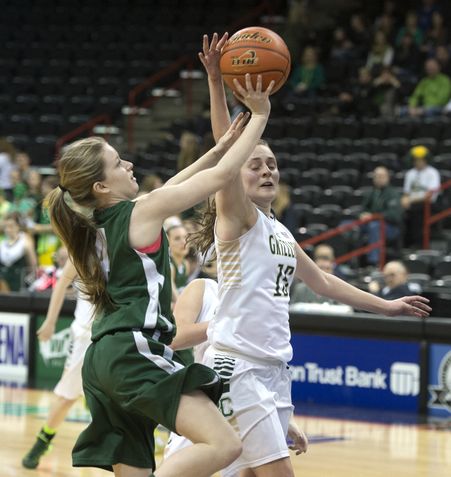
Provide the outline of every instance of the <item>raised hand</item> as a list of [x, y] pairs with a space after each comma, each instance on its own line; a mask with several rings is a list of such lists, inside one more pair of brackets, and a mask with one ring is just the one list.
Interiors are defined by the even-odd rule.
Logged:
[[203, 51], [198, 53], [198, 57], [205, 68], [211, 80], [216, 80], [221, 78], [221, 73], [219, 65], [221, 55], [221, 51], [226, 42], [228, 38], [228, 34], [229, 33], [225, 32], [220, 40], [217, 33], [214, 33], [211, 40], [211, 44], [209, 41], [208, 35], [203, 35]]
[[233, 81], [235, 89], [233, 93], [236, 98], [244, 104], [251, 110], [252, 114], [269, 116], [271, 105], [269, 100], [269, 96], [274, 86], [275, 82], [271, 81], [266, 91], [262, 91], [262, 79], [261, 74], [257, 76], [256, 88], [254, 90], [252, 83], [250, 74], [245, 74], [245, 89], [235, 77]]
[[219, 140], [216, 146], [222, 153], [229, 149], [241, 134], [245, 127], [246, 123], [250, 116], [250, 113], [240, 113], [235, 119], [225, 133]]
[[420, 296], [406, 296], [395, 300], [387, 301], [388, 306], [387, 310], [385, 314], [389, 316], [414, 316], [422, 318], [428, 317], [431, 310], [431, 308], [426, 304], [430, 302], [427, 298]]

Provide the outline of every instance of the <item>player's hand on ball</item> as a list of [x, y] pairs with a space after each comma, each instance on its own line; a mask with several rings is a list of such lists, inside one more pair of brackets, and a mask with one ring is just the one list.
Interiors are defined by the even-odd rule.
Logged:
[[248, 107], [249, 110], [255, 115], [260, 115], [269, 116], [271, 105], [269, 100], [269, 96], [274, 86], [274, 81], [271, 81], [268, 87], [265, 91], [262, 91], [262, 76], [258, 74], [255, 90], [253, 87], [250, 74], [245, 74], [245, 88], [243, 88], [238, 80], [234, 78], [234, 87], [235, 89], [233, 93], [236, 98]]

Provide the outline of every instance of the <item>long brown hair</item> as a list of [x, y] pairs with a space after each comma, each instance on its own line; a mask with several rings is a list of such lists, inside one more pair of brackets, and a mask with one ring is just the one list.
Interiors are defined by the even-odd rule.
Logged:
[[[216, 203], [214, 198], [209, 198], [202, 209], [195, 215], [194, 220], [200, 228], [194, 232], [187, 235], [187, 243], [195, 247], [202, 255], [206, 256], [207, 252], [211, 251], [211, 246], [215, 243], [214, 232], [214, 228], [217, 214], [216, 211]], [[257, 146], [261, 145], [270, 148], [268, 142], [261, 138], [257, 143]], [[215, 258], [216, 254], [213, 252], [211, 256]]]
[[81, 281], [82, 289], [95, 308], [96, 314], [113, 306], [112, 300], [106, 290], [106, 282], [101, 263], [96, 251], [97, 229], [91, 217], [69, 206], [68, 200], [72, 199], [77, 205], [90, 209], [95, 209], [96, 201], [92, 191], [93, 184], [104, 179], [104, 152], [106, 141], [99, 137], [91, 137], [74, 142], [67, 147], [58, 163], [58, 168], [60, 180], [59, 186], [49, 193], [48, 198], [49, 213], [52, 226], [67, 248]]

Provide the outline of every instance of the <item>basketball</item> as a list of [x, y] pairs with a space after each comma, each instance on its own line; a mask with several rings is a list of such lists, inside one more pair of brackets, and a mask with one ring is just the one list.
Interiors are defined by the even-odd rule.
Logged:
[[291, 59], [289, 51], [283, 39], [273, 31], [262, 27], [252, 26], [238, 31], [230, 37], [224, 46], [221, 53], [220, 66], [224, 81], [233, 91], [234, 89], [233, 79], [237, 78], [241, 85], [245, 88], [245, 75], [249, 72], [254, 88], [256, 85], [257, 75], [262, 75], [262, 89], [266, 89], [273, 79], [275, 83], [271, 95], [281, 88], [287, 79], [290, 73]]

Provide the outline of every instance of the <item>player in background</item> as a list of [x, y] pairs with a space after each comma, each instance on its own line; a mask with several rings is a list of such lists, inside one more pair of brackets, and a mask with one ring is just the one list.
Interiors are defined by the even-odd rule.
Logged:
[[51, 339], [55, 331], [56, 324], [69, 287], [73, 285], [77, 288], [77, 299], [74, 314], [74, 320], [70, 328], [72, 340], [62, 376], [54, 389], [55, 398], [45, 423], [38, 434], [35, 443], [22, 460], [23, 466], [29, 469], [33, 469], [37, 467], [42, 456], [50, 450], [52, 441], [56, 434], [57, 430], [76, 401], [83, 393], [81, 370], [85, 353], [91, 341], [91, 328], [93, 316], [93, 307], [77, 287], [77, 272], [71, 260], [67, 259], [65, 264], [52, 292], [47, 313], [45, 320], [37, 331], [39, 342], [44, 343]]

